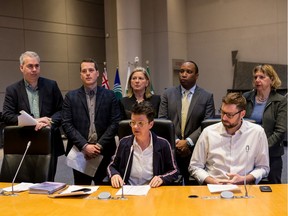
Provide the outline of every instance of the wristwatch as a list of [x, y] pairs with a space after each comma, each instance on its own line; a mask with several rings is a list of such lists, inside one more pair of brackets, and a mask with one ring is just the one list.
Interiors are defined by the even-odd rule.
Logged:
[[193, 147], [193, 143], [192, 145], [188, 140], [186, 140], [186, 144], [191, 148]]

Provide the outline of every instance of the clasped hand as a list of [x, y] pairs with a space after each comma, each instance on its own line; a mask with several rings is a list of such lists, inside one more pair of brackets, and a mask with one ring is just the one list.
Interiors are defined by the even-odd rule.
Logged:
[[187, 140], [178, 140], [176, 143], [176, 149], [177, 155], [178, 153], [181, 157], [185, 157], [189, 155], [190, 153], [191, 155], [191, 150], [190, 150], [188, 145], [187, 144]]
[[215, 179], [217, 185], [218, 184], [243, 184], [245, 177], [243, 176], [238, 175], [240, 174], [227, 173], [225, 174], [230, 178], [228, 179]]
[[97, 157], [100, 153], [101, 154], [102, 147], [101, 145], [97, 143], [98, 144], [87, 144], [82, 150], [83, 154], [84, 153], [86, 161], [87, 160]]
[[52, 121], [52, 119], [48, 117], [43, 117], [36, 119], [37, 123], [36, 122], [35, 130], [37, 131], [43, 128], [49, 126], [47, 127], [51, 127]]
[[[116, 188], [120, 188], [124, 184], [123, 180], [120, 175], [116, 174], [111, 177], [111, 183], [112, 187]], [[149, 185], [153, 188], [158, 187], [163, 184], [163, 180], [158, 176], [154, 176], [150, 182]]]

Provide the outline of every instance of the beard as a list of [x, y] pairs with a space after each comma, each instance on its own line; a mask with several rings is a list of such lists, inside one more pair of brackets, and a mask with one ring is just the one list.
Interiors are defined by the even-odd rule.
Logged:
[[231, 129], [237, 126], [238, 126], [239, 123], [237, 122], [232, 123], [225, 121], [222, 120], [222, 123], [226, 129]]

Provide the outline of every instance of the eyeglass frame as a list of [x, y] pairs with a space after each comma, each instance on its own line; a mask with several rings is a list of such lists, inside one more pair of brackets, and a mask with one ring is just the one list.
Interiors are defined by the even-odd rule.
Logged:
[[221, 115], [222, 116], [226, 115], [227, 117], [227, 118], [231, 119], [236, 115], [242, 112], [243, 110], [244, 109], [237, 111], [237, 112], [233, 114], [224, 112], [220, 107], [219, 111]]
[[137, 125], [137, 127], [142, 128], [145, 124], [149, 124], [151, 122], [147, 121], [130, 121], [129, 123], [130, 127], [135, 127], [133, 126]]

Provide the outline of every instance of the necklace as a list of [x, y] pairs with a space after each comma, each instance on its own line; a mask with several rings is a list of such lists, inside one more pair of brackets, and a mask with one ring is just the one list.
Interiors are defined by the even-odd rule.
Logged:
[[144, 97], [143, 99], [136, 99], [137, 103], [143, 102], [144, 101]]
[[257, 95], [256, 98], [256, 102], [259, 103], [263, 103], [267, 101], [268, 97], [264, 98]]

